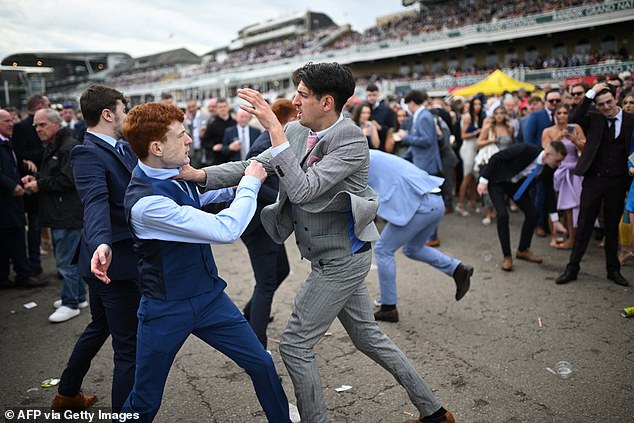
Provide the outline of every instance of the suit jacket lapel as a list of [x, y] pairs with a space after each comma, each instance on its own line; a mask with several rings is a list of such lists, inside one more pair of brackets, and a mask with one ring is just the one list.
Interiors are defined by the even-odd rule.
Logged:
[[[100, 138], [96, 136], [92, 136], [92, 141], [97, 145], [105, 150], [111, 154], [119, 161], [124, 165], [127, 170], [131, 173], [134, 167], [128, 158], [124, 158], [117, 150], [108, 143]], [[127, 156], [131, 156], [130, 150], [126, 148]]]

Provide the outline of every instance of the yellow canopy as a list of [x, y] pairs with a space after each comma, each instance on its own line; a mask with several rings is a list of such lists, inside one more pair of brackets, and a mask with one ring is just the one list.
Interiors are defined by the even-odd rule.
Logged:
[[511, 92], [523, 88], [527, 91], [534, 91], [536, 86], [516, 80], [508, 76], [500, 70], [496, 70], [481, 81], [473, 85], [456, 90], [451, 93], [453, 95], [467, 97], [482, 93], [485, 95], [499, 95], [506, 91]]

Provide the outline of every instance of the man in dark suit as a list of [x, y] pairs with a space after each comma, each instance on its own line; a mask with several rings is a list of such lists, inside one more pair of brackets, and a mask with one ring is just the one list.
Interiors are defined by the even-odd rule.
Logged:
[[[545, 96], [545, 107], [538, 111], [531, 113], [523, 129], [523, 142], [540, 147], [542, 146], [542, 136], [543, 130], [555, 124], [554, 115], [554, 111], [556, 107], [561, 101], [561, 95], [558, 89], [550, 89]], [[541, 179], [535, 186], [535, 206], [538, 212], [538, 219], [536, 233], [539, 236], [545, 236], [548, 228], [545, 198], [545, 191], [552, 188], [550, 186], [546, 187], [545, 184], [552, 185], [552, 171], [546, 169]]]
[[[577, 233], [566, 270], [556, 279], [556, 284], [564, 284], [576, 280], [580, 268], [579, 264], [590, 240], [594, 223], [602, 206], [604, 211], [605, 247], [607, 278], [621, 286], [629, 286], [628, 282], [621, 274], [617, 253], [618, 247], [618, 227], [623, 211], [625, 194], [630, 181], [628, 174], [627, 161], [628, 150], [634, 127], [634, 115], [624, 112], [618, 105], [614, 94], [606, 83], [599, 83], [587, 92], [583, 102], [576, 107], [569, 120], [580, 125], [586, 134], [587, 141], [574, 173], [584, 177]], [[596, 111], [590, 109], [594, 100]]]
[[[256, 213], [241, 236], [248, 251], [255, 278], [255, 286], [252, 296], [243, 309], [243, 314], [266, 349], [267, 345], [267, 329], [269, 321], [274, 293], [290, 272], [290, 268], [284, 244], [275, 243], [266, 232], [261, 222], [260, 215], [263, 208], [276, 202], [279, 190], [279, 180], [277, 175], [269, 175], [258, 192]], [[297, 111], [289, 99], [278, 99], [271, 106], [274, 113], [283, 126], [296, 119]], [[266, 130], [260, 134], [251, 147], [246, 157], [248, 159], [255, 157], [271, 147], [270, 133]]]
[[236, 114], [237, 125], [228, 127], [224, 132], [222, 151], [223, 155], [227, 157], [229, 161], [241, 161], [245, 159], [252, 145], [262, 131], [249, 125], [250, 118], [250, 114], [240, 108]]
[[221, 98], [216, 101], [216, 106], [217, 116], [209, 118], [204, 135], [201, 139], [201, 146], [204, 150], [206, 164], [218, 164], [226, 162], [227, 158], [222, 153], [224, 134], [225, 130], [230, 127], [236, 125], [236, 121], [231, 117], [229, 105], [226, 99]]
[[[112, 406], [115, 411], [119, 410], [130, 392], [134, 382], [137, 320], [136, 315], [140, 297], [138, 287], [137, 257], [133, 250], [133, 244], [123, 206], [123, 198], [137, 159], [127, 142], [120, 141], [122, 124], [125, 119], [126, 101], [122, 93], [108, 87], [96, 85], [88, 88], [82, 95], [80, 100], [82, 112], [88, 126], [84, 144], [74, 148], [72, 152], [72, 162], [76, 187], [84, 207], [84, 227], [80, 246], [79, 263], [80, 273], [89, 285], [92, 320], [77, 342], [58, 386], [58, 395], [54, 398], [52, 406], [56, 409], [82, 409], [91, 406], [96, 400], [95, 396], [80, 393], [80, 388], [92, 360], [111, 334], [114, 353], [114, 368], [112, 392]], [[93, 273], [99, 264], [111, 263], [109, 275], [113, 282], [107, 285], [98, 280]]]
[[[3, 204], [0, 208], [0, 287], [7, 288], [18, 286], [30, 287], [40, 285], [41, 281], [30, 278], [31, 272], [26, 254], [25, 235], [25, 223], [23, 198], [25, 191], [21, 183], [18, 162], [10, 138], [12, 134], [14, 125], [10, 113], [5, 110], [0, 110], [0, 204]], [[15, 274], [15, 281], [9, 281], [10, 262], [12, 263]]]
[[385, 144], [387, 135], [390, 129], [394, 128], [396, 120], [395, 114], [384, 102], [379, 100], [379, 88], [374, 84], [369, 84], [366, 88], [366, 98], [372, 109], [371, 116], [372, 123], [376, 125], [379, 133], [380, 144], [379, 149], [385, 152]]
[[[497, 213], [497, 230], [504, 258], [501, 267], [505, 271], [511, 271], [513, 265], [510, 245], [509, 218], [506, 202], [505, 194], [512, 198], [525, 215], [519, 245], [516, 254], [516, 258], [535, 263], [542, 263], [542, 258], [533, 254], [530, 250], [531, 241], [538, 214], [533, 203], [528, 189], [537, 180], [545, 165], [553, 169], [557, 168], [566, 155], [565, 146], [559, 141], [554, 141], [544, 150], [537, 146], [529, 144], [515, 144], [493, 155], [486, 166], [482, 169], [477, 191], [481, 195], [488, 191]], [[565, 232], [564, 228], [558, 220], [555, 202], [554, 193], [551, 187], [546, 196], [548, 208], [556, 231]]]
[[[44, 151], [44, 147], [37, 134], [34, 128], [33, 123], [35, 113], [41, 109], [49, 108], [49, 101], [47, 97], [40, 95], [33, 95], [27, 101], [28, 117], [14, 125], [12, 140], [17, 158], [19, 163], [25, 160], [27, 160], [34, 164], [37, 169], [41, 167], [41, 162]], [[41, 259], [40, 255], [41, 237], [42, 228], [41, 228], [38, 210], [38, 193], [24, 197], [25, 209], [27, 213], [28, 225], [27, 239], [28, 243], [28, 257], [31, 268], [32, 274], [38, 275], [42, 273]], [[32, 169], [31, 173], [36, 173]]]

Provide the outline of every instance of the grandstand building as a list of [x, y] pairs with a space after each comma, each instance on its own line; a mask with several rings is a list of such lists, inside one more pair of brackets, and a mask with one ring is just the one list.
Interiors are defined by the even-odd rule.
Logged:
[[2, 99], [2, 104], [22, 107], [26, 102], [26, 98], [34, 94], [69, 92], [73, 91], [78, 85], [88, 81], [93, 75], [104, 74], [123, 63], [131, 60], [130, 54], [119, 52], [92, 52], [58, 53], [36, 52], [34, 53], [18, 53], [7, 56], [1, 61], [0, 75], [5, 93]]

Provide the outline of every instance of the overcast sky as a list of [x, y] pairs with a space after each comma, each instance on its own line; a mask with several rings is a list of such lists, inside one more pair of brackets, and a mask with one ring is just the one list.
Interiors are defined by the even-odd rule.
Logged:
[[31, 52], [108, 51], [122, 51], [136, 57], [182, 47], [187, 48], [199, 55], [225, 45], [237, 37], [237, 31], [245, 26], [270, 19], [308, 10], [326, 13], [339, 25], [350, 23], [357, 32], [373, 25], [377, 17], [405, 10], [400, 0], [297, 0], [293, 1], [271, 0], [225, 0], [221, 1], [195, 0], [180, 1], [166, 0], [0, 0], [0, 59], [14, 53]]

